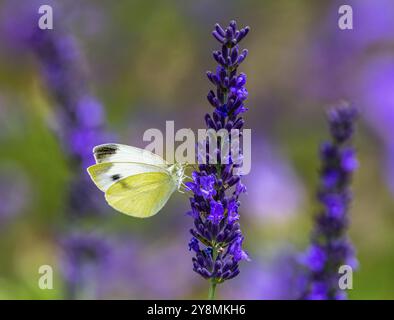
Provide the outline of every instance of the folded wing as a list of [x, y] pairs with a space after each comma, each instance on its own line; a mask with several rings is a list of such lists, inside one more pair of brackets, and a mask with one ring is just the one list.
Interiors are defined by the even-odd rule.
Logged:
[[91, 178], [96, 185], [101, 191], [105, 192], [114, 184], [121, 180], [130, 176], [136, 175], [144, 173], [156, 172], [160, 172], [168, 175], [166, 169], [153, 165], [143, 163], [123, 162], [104, 162], [89, 167], [87, 170]]
[[117, 162], [128, 162], [143, 163], [157, 166], [165, 168], [168, 167], [168, 163], [161, 157], [147, 150], [125, 145], [119, 144], [105, 144], [94, 147], [93, 151], [96, 163]]
[[105, 197], [109, 205], [121, 212], [128, 215], [141, 218], [146, 218], [156, 214], [166, 203], [171, 195], [175, 191], [176, 186], [172, 177], [167, 172], [148, 172], [127, 177], [112, 185], [106, 192]]

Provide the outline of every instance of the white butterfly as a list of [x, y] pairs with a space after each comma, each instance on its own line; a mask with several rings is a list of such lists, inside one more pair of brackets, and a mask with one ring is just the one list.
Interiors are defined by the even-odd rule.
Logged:
[[143, 218], [149, 217], [154, 215], [161, 210], [175, 190], [179, 190], [185, 177], [184, 173], [185, 165], [177, 163], [172, 165], [168, 164], [163, 158], [147, 150], [119, 144], [105, 144], [94, 147], [93, 152], [96, 161], [95, 165], [90, 166], [87, 170], [91, 178], [98, 188], [105, 193], [105, 198], [109, 205], [115, 209], [125, 214], [136, 217]]

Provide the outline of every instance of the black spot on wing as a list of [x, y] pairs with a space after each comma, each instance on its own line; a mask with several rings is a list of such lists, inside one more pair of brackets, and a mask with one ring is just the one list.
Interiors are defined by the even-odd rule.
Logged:
[[116, 154], [116, 153], [118, 149], [116, 145], [106, 145], [104, 146], [96, 147], [94, 151], [94, 154], [96, 158], [98, 161], [102, 160], [111, 155]]
[[113, 181], [116, 181], [120, 179], [122, 177], [118, 174], [116, 174], [111, 177]]

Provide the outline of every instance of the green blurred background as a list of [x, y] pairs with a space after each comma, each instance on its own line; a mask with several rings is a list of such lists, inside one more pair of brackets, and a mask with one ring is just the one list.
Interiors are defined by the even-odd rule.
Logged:
[[[165, 120], [175, 120], [176, 128], [204, 128], [203, 116], [211, 109], [205, 98], [210, 86], [204, 72], [216, 68], [210, 52], [218, 46], [210, 34], [215, 22], [225, 25], [233, 18], [242, 26], [249, 25], [252, 30], [242, 44], [249, 49], [249, 56], [240, 69], [248, 75], [249, 111], [246, 116], [246, 128], [252, 128], [253, 150], [252, 172], [244, 179], [249, 191], [242, 199], [241, 215], [246, 247], [253, 261], [242, 264], [239, 280], [219, 287], [219, 297], [250, 297], [246, 292], [255, 290], [254, 298], [288, 298], [271, 293], [287, 283], [272, 282], [275, 257], [282, 251], [302, 251], [307, 245], [317, 207], [315, 193], [318, 177], [318, 144], [328, 136], [324, 110], [344, 99], [354, 104], [362, 110], [355, 140], [360, 162], [354, 181], [354, 204], [351, 210], [350, 236], [357, 250], [359, 269], [354, 273], [353, 288], [349, 293], [351, 299], [394, 299], [394, 249], [394, 207], [391, 170], [394, 165], [390, 154], [393, 129], [381, 130], [393, 112], [393, 93], [379, 107], [372, 104], [364, 85], [368, 68], [382, 57], [393, 63], [393, 33], [386, 35], [394, 23], [394, 3], [390, 1], [353, 1], [355, 30], [341, 31], [336, 23], [340, 2], [303, 0], [295, 1], [274, 0], [214, 1], [70, 1], [54, 14], [55, 32], [58, 20], [66, 32], [75, 36], [89, 72], [89, 86], [96, 97], [105, 106], [107, 123], [117, 142], [143, 147], [142, 133], [149, 128], [164, 128]], [[103, 283], [99, 293], [86, 290], [80, 298], [205, 298], [207, 283], [193, 273], [187, 243], [192, 220], [184, 214], [188, 209], [188, 198], [180, 194], [175, 194], [159, 215], [147, 220], [138, 220], [118, 213], [104, 205], [105, 214], [67, 220], [69, 186], [77, 173], [54, 131], [56, 124], [53, 99], [42, 77], [37, 58], [26, 49], [19, 50], [5, 34], [0, 44], [0, 204], [0, 284], [0, 299], [68, 299], [61, 264], [64, 257], [57, 238], [74, 230], [102, 235], [126, 256], [121, 265], [127, 275], [122, 279], [122, 270], [109, 268], [86, 283]], [[54, 290], [41, 290], [38, 286], [38, 267], [44, 264], [52, 265], [54, 272]], [[26, 6], [27, 1], [2, 1], [0, 10]], [[261, 289], [251, 288], [260, 271], [264, 280]], [[386, 76], [387, 88], [393, 89], [392, 78]], [[375, 112], [380, 114], [382, 120], [370, 119]], [[20, 17], [16, 9], [12, 19], [18, 21]], [[115, 288], [107, 286], [118, 282]], [[381, 15], [393, 18], [384, 20]]]

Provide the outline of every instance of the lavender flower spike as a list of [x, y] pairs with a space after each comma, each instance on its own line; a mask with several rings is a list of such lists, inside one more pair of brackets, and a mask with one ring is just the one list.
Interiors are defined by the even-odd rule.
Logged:
[[303, 258], [303, 262], [308, 268], [308, 280], [307, 287], [302, 298], [307, 299], [346, 299], [346, 292], [339, 288], [338, 282], [340, 275], [337, 271], [341, 265], [350, 265], [353, 269], [358, 265], [354, 255], [354, 251], [346, 234], [349, 221], [348, 212], [351, 200], [350, 184], [353, 172], [357, 169], [358, 163], [355, 151], [351, 145], [351, 141], [354, 129], [354, 124], [357, 114], [356, 109], [349, 107], [340, 107], [329, 112], [328, 117], [332, 141], [322, 144], [320, 152], [321, 159], [320, 184], [317, 196], [319, 201], [322, 205], [322, 211], [317, 215], [315, 228], [312, 234], [312, 242]]
[[[241, 181], [241, 177], [234, 172], [239, 164], [236, 160], [231, 158], [224, 165], [220, 156], [220, 149], [217, 144], [218, 164], [209, 164], [209, 158], [205, 164], [199, 164], [198, 170], [194, 171], [192, 175], [193, 181], [186, 183], [188, 189], [193, 192], [193, 196], [190, 200], [192, 210], [188, 213], [194, 218], [194, 228], [190, 230], [192, 237], [188, 247], [196, 253], [193, 259], [193, 270], [203, 277], [210, 280], [211, 284], [209, 298], [214, 299], [216, 285], [233, 278], [239, 274], [238, 262], [242, 260], [250, 260], [247, 254], [242, 248], [243, 236], [240, 229], [238, 209], [240, 205], [238, 197], [247, 190]], [[248, 94], [245, 87], [246, 79], [246, 74], [237, 74], [237, 68], [246, 56], [247, 50], [240, 51], [238, 45], [249, 31], [249, 26], [237, 31], [236, 21], [232, 21], [225, 30], [217, 24], [213, 33], [214, 38], [221, 44], [221, 50], [213, 52], [213, 57], [218, 63], [216, 73], [207, 72], [207, 77], [216, 88], [215, 92], [211, 90], [207, 97], [214, 110], [212, 114], [206, 114], [205, 121], [209, 129], [218, 130], [225, 128], [229, 132], [233, 129], [242, 129], [244, 122], [241, 114], [248, 110], [243, 106]], [[209, 147], [207, 140], [205, 147]]]

